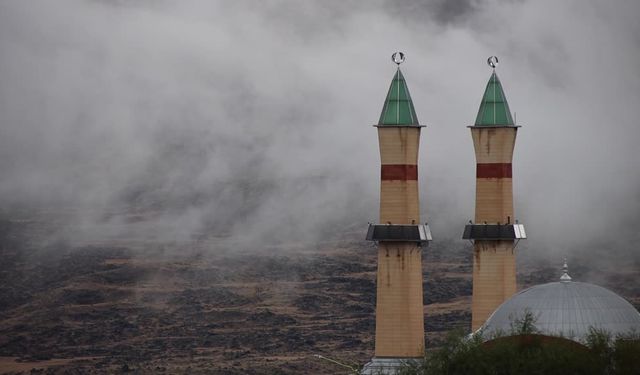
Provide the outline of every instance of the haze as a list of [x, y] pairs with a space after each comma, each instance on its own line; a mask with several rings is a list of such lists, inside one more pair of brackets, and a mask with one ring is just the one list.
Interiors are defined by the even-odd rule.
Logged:
[[528, 227], [527, 251], [552, 252], [558, 256], [600, 246], [615, 254], [635, 253], [640, 215], [640, 125], [640, 25], [637, 21], [640, 5], [637, 1], [467, 1], [416, 2], [376, 1], [218, 1], [4, 1], [0, 3], [0, 198], [3, 216], [14, 217], [25, 210], [69, 210], [78, 226], [72, 235], [117, 236], [125, 232], [177, 240], [206, 235], [230, 236], [257, 250], [268, 243], [313, 242], [344, 230], [361, 230], [364, 238], [366, 222], [378, 220], [379, 159], [375, 124], [396, 66], [389, 59], [394, 51], [404, 51], [408, 58], [402, 66], [423, 130], [420, 159], [420, 180], [423, 220], [430, 223], [435, 239], [459, 239], [464, 225], [474, 213], [475, 163], [468, 125], [473, 123], [490, 71], [485, 62], [491, 54], [501, 58], [497, 71], [520, 126], [514, 160], [514, 194], [517, 218]]

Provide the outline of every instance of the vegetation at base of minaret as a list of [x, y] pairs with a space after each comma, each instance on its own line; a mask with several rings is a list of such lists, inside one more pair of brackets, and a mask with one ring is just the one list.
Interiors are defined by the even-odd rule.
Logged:
[[635, 375], [640, 374], [640, 333], [632, 332], [625, 336], [613, 337], [605, 332], [592, 329], [584, 346], [560, 337], [551, 338], [534, 334], [536, 330], [531, 315], [525, 315], [522, 320], [514, 323], [509, 336], [500, 335], [485, 343], [480, 333], [470, 337], [462, 330], [450, 332], [443, 346], [426, 354], [423, 360], [407, 364], [398, 375], [452, 375], [456, 374], [473, 375], [507, 375], [511, 374], [528, 375], [567, 375], [571, 374], [590, 375]]

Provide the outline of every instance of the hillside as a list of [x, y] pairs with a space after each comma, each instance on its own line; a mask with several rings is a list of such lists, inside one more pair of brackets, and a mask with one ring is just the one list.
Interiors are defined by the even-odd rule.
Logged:
[[[365, 229], [336, 234], [335, 238], [311, 245], [293, 243], [239, 250], [229, 238], [207, 238], [181, 243], [158, 242], [151, 239], [118, 238], [96, 241], [49, 240], [58, 229], [50, 219], [4, 220], [0, 223], [1, 264], [0, 269], [0, 369], [6, 373], [28, 373], [35, 367], [45, 373], [107, 373], [133, 371], [150, 373], [269, 374], [335, 374], [339, 369], [312, 356], [320, 354], [347, 362], [363, 364], [373, 355], [376, 253], [374, 246], [362, 240]], [[432, 243], [424, 252], [424, 288], [427, 347], [437, 346], [447, 331], [457, 326], [470, 327], [471, 246], [462, 240], [443, 240]], [[633, 262], [622, 267], [600, 270], [606, 285], [639, 306], [640, 290], [636, 282], [640, 267]], [[554, 280], [558, 275], [557, 265], [539, 261], [523, 250], [519, 255], [519, 282], [524, 286]], [[588, 274], [589, 264], [582, 264], [572, 272], [575, 278]]]

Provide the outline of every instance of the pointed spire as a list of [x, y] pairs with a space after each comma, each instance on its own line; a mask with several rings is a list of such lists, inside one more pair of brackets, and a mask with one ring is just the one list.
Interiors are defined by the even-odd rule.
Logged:
[[494, 69], [487, 85], [485, 91], [479, 110], [475, 123], [475, 126], [514, 126], [514, 122], [500, 81]]
[[391, 83], [380, 118], [378, 125], [383, 126], [392, 126], [396, 125], [405, 126], [418, 126], [418, 121], [409, 91], [403, 75], [399, 67]]
[[563, 282], [569, 282], [573, 279], [569, 276], [568, 271], [568, 267], [567, 262], [565, 257], [564, 263], [562, 269], [563, 270], [563, 274], [560, 278], [560, 281]]

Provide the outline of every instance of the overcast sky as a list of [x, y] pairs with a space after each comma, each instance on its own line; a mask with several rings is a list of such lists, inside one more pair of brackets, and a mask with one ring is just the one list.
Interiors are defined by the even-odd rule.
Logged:
[[83, 220], [122, 229], [122, 213], [141, 212], [149, 219], [138, 226], [176, 239], [203, 233], [229, 234], [254, 239], [311, 241], [337, 228], [363, 229], [378, 217], [379, 161], [376, 124], [395, 68], [389, 57], [396, 50], [407, 53], [403, 68], [420, 122], [428, 126], [422, 133], [419, 172], [423, 221], [429, 221], [436, 238], [459, 238], [465, 223], [474, 216], [475, 163], [470, 132], [490, 72], [485, 60], [492, 54], [500, 58], [499, 72], [510, 106], [520, 125], [514, 159], [514, 194], [517, 218], [526, 224], [531, 246], [565, 252], [615, 239], [614, 248], [635, 245], [640, 217], [640, 23], [640, 2], [632, 1], [367, 1], [6, 1], [0, 1], [0, 200], [7, 215], [18, 206], [74, 208]]

